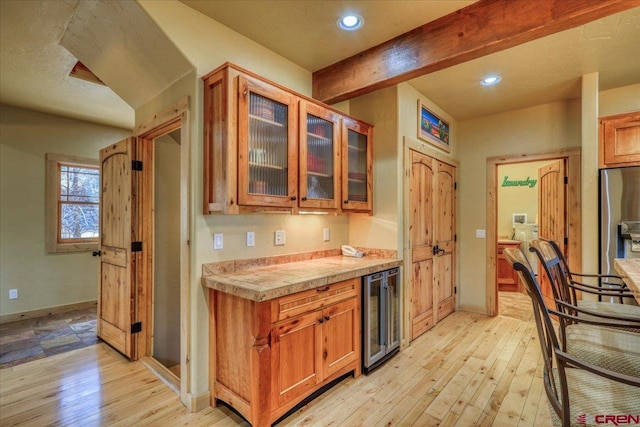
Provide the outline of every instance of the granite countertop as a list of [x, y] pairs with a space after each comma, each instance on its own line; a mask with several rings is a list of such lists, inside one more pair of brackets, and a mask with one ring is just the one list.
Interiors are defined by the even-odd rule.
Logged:
[[202, 278], [202, 284], [206, 287], [255, 301], [264, 301], [350, 279], [396, 267], [401, 265], [402, 261], [395, 258], [391, 259], [372, 256], [360, 258], [346, 257], [339, 255], [313, 259], [262, 266], [233, 271], [225, 271], [205, 273]]

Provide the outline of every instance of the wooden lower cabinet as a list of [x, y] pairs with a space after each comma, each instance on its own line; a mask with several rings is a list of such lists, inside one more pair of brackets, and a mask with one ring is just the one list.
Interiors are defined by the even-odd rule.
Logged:
[[497, 259], [497, 279], [498, 291], [504, 291], [519, 292], [519, 280], [517, 272], [509, 263], [504, 256], [504, 248], [512, 248], [517, 249], [521, 247], [521, 242], [498, 242]]
[[212, 407], [218, 398], [234, 407], [254, 426], [268, 426], [316, 390], [346, 373], [353, 372], [356, 377], [361, 374], [360, 298], [361, 278], [354, 279], [268, 301], [256, 302], [210, 289], [210, 360]]

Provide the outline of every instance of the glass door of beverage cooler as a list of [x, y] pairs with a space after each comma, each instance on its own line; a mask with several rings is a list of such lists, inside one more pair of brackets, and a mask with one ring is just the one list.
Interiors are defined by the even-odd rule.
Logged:
[[386, 350], [384, 345], [386, 333], [386, 323], [384, 306], [386, 297], [386, 293], [384, 289], [384, 273], [377, 273], [365, 277], [364, 290], [364, 323], [363, 327], [364, 331], [364, 362], [365, 367], [371, 366], [376, 362], [385, 356]]
[[343, 210], [372, 210], [372, 158], [370, 145], [372, 129], [368, 126], [345, 118], [345, 130], [343, 134]]
[[301, 112], [300, 135], [300, 202], [299, 207], [322, 208], [338, 208], [339, 181], [338, 177], [340, 172], [339, 157], [339, 142], [340, 115], [305, 101], [300, 101]]
[[387, 326], [386, 353], [400, 346], [400, 285], [399, 281], [400, 277], [398, 269], [388, 270], [386, 279], [387, 307]]
[[276, 206], [290, 207], [297, 205], [297, 148], [295, 135], [297, 123], [297, 105], [290, 94], [263, 83], [240, 77], [239, 84], [238, 165], [238, 193], [239, 203], [243, 205]]

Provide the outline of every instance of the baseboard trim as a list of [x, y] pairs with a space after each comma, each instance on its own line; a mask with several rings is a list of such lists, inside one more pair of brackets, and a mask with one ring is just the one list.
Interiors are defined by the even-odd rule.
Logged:
[[175, 392], [179, 395], [180, 393], [180, 379], [167, 368], [159, 362], [159, 361], [152, 357], [146, 357], [139, 360]]
[[0, 324], [3, 324], [17, 321], [49, 316], [62, 313], [95, 307], [98, 301], [94, 300], [85, 302], [77, 303], [61, 306], [45, 308], [26, 312], [3, 315], [0, 315]]
[[470, 305], [466, 305], [460, 304], [458, 308], [458, 311], [470, 312], [485, 315], [487, 315], [487, 311], [485, 307], [476, 306]]
[[211, 398], [211, 393], [208, 391], [199, 395], [195, 396], [191, 394], [188, 394], [188, 400], [189, 404], [188, 408], [190, 412], [198, 412], [202, 410], [211, 406], [210, 402]]

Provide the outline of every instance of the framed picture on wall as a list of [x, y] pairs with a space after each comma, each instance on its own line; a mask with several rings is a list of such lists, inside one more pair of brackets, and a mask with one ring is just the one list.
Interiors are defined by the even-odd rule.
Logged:
[[419, 122], [418, 131], [418, 138], [427, 142], [447, 152], [451, 151], [450, 142], [450, 138], [449, 123], [428, 109], [424, 103], [419, 98], [418, 103], [418, 118]]
[[516, 224], [526, 224], [527, 222], [527, 213], [513, 213], [512, 216], [513, 225], [515, 228]]

